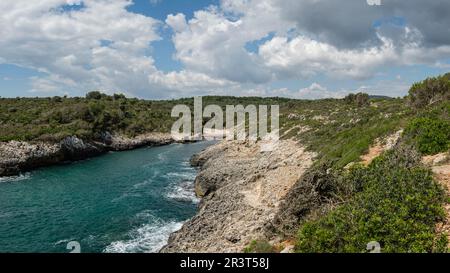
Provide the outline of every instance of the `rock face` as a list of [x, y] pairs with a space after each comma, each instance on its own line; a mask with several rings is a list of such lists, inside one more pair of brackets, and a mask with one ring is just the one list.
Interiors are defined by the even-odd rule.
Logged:
[[63, 160], [64, 157], [59, 144], [52, 144], [40, 143], [32, 144], [24, 142], [11, 141], [7, 143], [0, 143], [0, 176], [15, 175], [23, 171], [42, 166], [54, 164]]
[[135, 138], [129, 138], [118, 136], [114, 136], [108, 133], [104, 133], [102, 142], [86, 142], [74, 136], [68, 137], [64, 139], [59, 143], [49, 143], [39, 142], [33, 143], [13, 141], [7, 142], [0, 142], [0, 176], [5, 176], [16, 175], [24, 171], [28, 171], [40, 167], [46, 166], [84, 159], [102, 154], [111, 150], [118, 151], [129, 150], [145, 146], [158, 146], [172, 143], [173, 141], [170, 135], [157, 133], [153, 134], [142, 135]]
[[140, 147], [149, 146], [157, 146], [170, 144], [174, 142], [170, 134], [156, 133], [152, 133], [150, 134], [140, 135], [135, 138], [128, 138], [121, 136], [116, 135], [111, 137], [109, 146], [112, 150], [119, 151], [135, 149]]
[[312, 164], [314, 155], [295, 142], [287, 139], [278, 143], [273, 151], [263, 152], [262, 147], [264, 143], [229, 142], [225, 141], [209, 148], [192, 159], [192, 165], [202, 167], [195, 183], [197, 196], [202, 197], [198, 214], [184, 225], [181, 230], [171, 235], [168, 245], [160, 252], [221, 252], [232, 253], [241, 252], [253, 239], [265, 239], [266, 234], [265, 226], [272, 221], [280, 208], [280, 204], [292, 187]]

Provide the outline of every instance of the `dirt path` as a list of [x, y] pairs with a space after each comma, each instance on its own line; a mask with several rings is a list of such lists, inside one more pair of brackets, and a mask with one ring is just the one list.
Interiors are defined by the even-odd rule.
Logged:
[[362, 156], [361, 157], [361, 163], [366, 166], [370, 165], [370, 163], [384, 152], [393, 148], [400, 138], [401, 134], [402, 134], [403, 130], [401, 130], [383, 139], [377, 139], [372, 147], [370, 147], [368, 153]]

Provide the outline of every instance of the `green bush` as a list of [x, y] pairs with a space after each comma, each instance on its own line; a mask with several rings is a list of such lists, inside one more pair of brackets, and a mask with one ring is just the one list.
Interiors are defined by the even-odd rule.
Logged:
[[414, 107], [419, 109], [435, 103], [445, 101], [450, 99], [450, 72], [448, 74], [441, 76], [433, 78], [429, 78], [421, 82], [414, 84], [411, 88], [409, 92], [409, 99], [411, 103]]
[[370, 98], [368, 94], [364, 93], [359, 93], [357, 94], [350, 94], [344, 98], [344, 101], [348, 104], [353, 104], [359, 107], [367, 106], [370, 104], [369, 99]]
[[427, 155], [434, 154], [441, 152], [447, 151], [450, 147], [450, 122], [447, 120], [434, 119], [426, 117], [418, 118], [411, 121], [405, 131], [405, 135], [411, 138], [416, 144], [420, 152]]
[[250, 243], [251, 244], [244, 249], [244, 253], [274, 253], [276, 252], [274, 246], [273, 246], [268, 242], [264, 240], [254, 240]]
[[[27, 141], [39, 140], [50, 141], [59, 141], [62, 136], [68, 135], [76, 135], [86, 140], [96, 140], [105, 131], [115, 134], [121, 134], [127, 136], [135, 136], [139, 134], [155, 132], [169, 132], [175, 119], [171, 117], [171, 110], [175, 105], [182, 104], [193, 106], [193, 98], [163, 101], [152, 101], [133, 98], [127, 98], [122, 94], [107, 95], [96, 91], [87, 94], [85, 98], [78, 97], [74, 98], [65, 97], [43, 98], [0, 98], [0, 141], [20, 140]], [[225, 97], [204, 97], [204, 105], [211, 104], [216, 104], [223, 107], [228, 104], [234, 105], [263, 104], [268, 105], [285, 103], [292, 100], [277, 98], [247, 98]]]
[[86, 94], [86, 99], [89, 99], [98, 100], [102, 99], [103, 95], [101, 92], [97, 91], [92, 91]]
[[435, 225], [444, 215], [442, 204], [444, 200], [444, 194], [442, 188], [433, 180], [432, 175], [429, 171], [418, 166], [410, 167], [411, 163], [417, 160], [408, 158], [399, 150], [387, 154], [377, 159], [366, 169], [357, 168], [351, 171], [347, 178], [347, 182], [362, 186], [361, 191], [355, 194], [349, 202], [337, 208], [321, 218], [303, 225], [299, 231], [296, 247], [296, 251], [300, 252], [339, 253], [356, 253], [367, 252], [366, 247], [369, 242], [376, 241], [381, 244], [382, 252], [431, 252], [441, 250], [435, 245], [436, 240], [440, 246], [444, 245], [443, 238], [436, 238], [435, 231]]

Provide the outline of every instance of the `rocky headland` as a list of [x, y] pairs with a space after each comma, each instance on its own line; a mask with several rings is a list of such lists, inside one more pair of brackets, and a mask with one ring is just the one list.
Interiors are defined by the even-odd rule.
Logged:
[[305, 150], [300, 144], [292, 140], [284, 140], [274, 144], [261, 142], [255, 143], [232, 141], [224, 141], [207, 149], [192, 158], [191, 165], [201, 167], [195, 182], [196, 195], [202, 198], [198, 214], [185, 224], [181, 230], [171, 235], [168, 245], [163, 248], [161, 252], [221, 252], [234, 253], [241, 252], [254, 239], [269, 239], [268, 228], [279, 212], [282, 203], [305, 172], [313, 163], [314, 154]]
[[166, 145], [174, 142], [170, 134], [154, 133], [142, 135], [132, 138], [104, 133], [100, 141], [85, 141], [74, 136], [64, 138], [58, 143], [34, 142], [22, 142], [18, 141], [0, 142], [0, 176], [11, 176], [16, 175], [22, 172], [29, 171], [40, 167], [70, 162], [84, 159], [103, 154], [110, 151], [121, 151], [130, 150], [146, 146], [157, 146]]

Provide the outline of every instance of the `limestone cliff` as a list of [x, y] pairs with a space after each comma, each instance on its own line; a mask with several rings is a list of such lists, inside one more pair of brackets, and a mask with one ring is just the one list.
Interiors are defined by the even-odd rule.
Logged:
[[163, 248], [161, 252], [241, 252], [252, 240], [265, 237], [265, 226], [273, 220], [277, 213], [283, 200], [293, 186], [303, 174], [313, 163], [314, 154], [306, 151], [302, 146], [291, 140], [284, 140], [273, 146], [273, 151], [266, 151], [264, 147], [267, 143], [230, 142], [225, 141], [211, 147], [193, 158], [191, 163], [201, 168], [195, 182], [196, 193], [202, 200], [198, 214], [184, 225], [181, 230], [172, 235], [167, 246]]
[[157, 133], [142, 135], [135, 138], [127, 138], [122, 136], [112, 135], [104, 133], [100, 142], [93, 141], [87, 142], [74, 136], [64, 138], [61, 142], [57, 143], [34, 142], [34, 143], [14, 141], [6, 142], [0, 142], [0, 176], [9, 176], [14, 175], [40, 167], [85, 159], [94, 156], [99, 155], [112, 150], [117, 151], [129, 150], [145, 146], [158, 146], [172, 143], [173, 141], [169, 134], [161, 134]]

